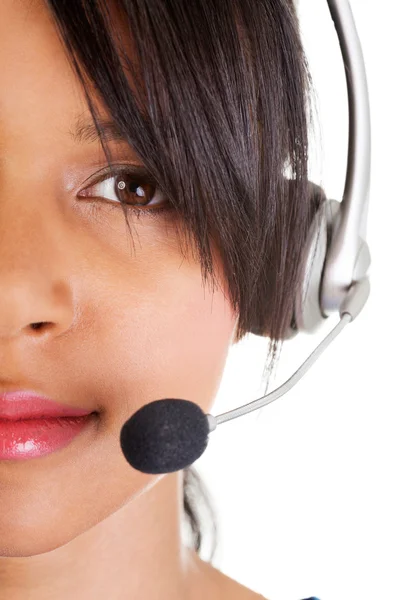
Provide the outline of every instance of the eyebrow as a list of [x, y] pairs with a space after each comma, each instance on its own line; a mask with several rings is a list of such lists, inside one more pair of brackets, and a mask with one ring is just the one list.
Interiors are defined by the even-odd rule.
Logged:
[[[73, 141], [78, 144], [93, 143], [100, 140], [94, 121], [90, 118], [83, 118], [81, 114], [75, 121], [74, 129], [69, 129], [68, 132]], [[98, 122], [99, 127], [104, 135], [105, 141], [126, 141], [116, 124], [108, 118], [100, 118]]]

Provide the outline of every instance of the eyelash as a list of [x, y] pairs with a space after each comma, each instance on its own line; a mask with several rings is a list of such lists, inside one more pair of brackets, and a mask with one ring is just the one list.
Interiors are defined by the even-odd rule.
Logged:
[[[97, 178], [79, 192], [78, 196], [92, 187], [110, 179], [116, 179], [117, 177], [126, 175], [131, 176], [133, 180], [138, 186], [143, 185], [151, 185], [155, 187], [155, 197], [158, 190], [157, 184], [150, 174], [146, 171], [144, 167], [138, 167], [122, 165], [113, 165], [113, 170], [117, 174], [113, 175], [108, 168], [104, 176]], [[106, 203], [111, 205], [111, 209], [119, 209], [123, 203], [131, 212], [135, 213], [138, 218], [144, 215], [153, 218], [157, 218], [161, 214], [173, 210], [174, 208], [170, 201], [167, 201], [159, 207], [153, 208], [138, 208], [128, 203], [121, 200], [116, 201], [108, 200], [101, 196], [89, 195], [83, 197], [92, 198], [102, 198]], [[118, 193], [114, 191], [113, 192], [118, 199]]]

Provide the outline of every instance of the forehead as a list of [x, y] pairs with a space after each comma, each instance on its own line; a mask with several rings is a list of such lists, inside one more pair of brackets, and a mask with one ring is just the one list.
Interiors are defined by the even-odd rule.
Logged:
[[54, 135], [53, 128], [56, 124], [62, 128], [71, 118], [74, 111], [84, 109], [83, 96], [48, 11], [42, 2], [27, 0], [1, 0], [0, 5], [0, 136], [2, 140], [11, 138], [16, 141], [39, 133], [42, 139]]
[[[59, 135], [67, 136], [66, 143], [73, 143], [77, 141], [70, 133], [90, 115], [82, 89], [69, 60], [50, 12], [43, 0], [0, 0], [0, 147], [3, 141], [12, 139], [14, 143], [26, 143], [31, 135], [36, 137], [38, 143], [49, 143]], [[115, 10], [108, 5], [118, 25], [118, 34], [124, 39], [127, 34]], [[93, 88], [89, 85], [94, 102], [99, 109], [102, 116], [107, 116]]]

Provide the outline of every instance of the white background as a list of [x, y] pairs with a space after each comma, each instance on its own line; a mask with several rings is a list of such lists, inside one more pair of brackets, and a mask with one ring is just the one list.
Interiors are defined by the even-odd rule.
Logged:
[[[369, 86], [372, 130], [372, 168], [367, 236], [372, 258], [370, 271], [371, 295], [361, 314], [343, 330], [291, 392], [260, 410], [218, 426], [210, 435], [207, 450], [194, 465], [202, 477], [214, 500], [220, 531], [214, 565], [236, 580], [272, 600], [297, 600], [315, 595], [321, 600], [400, 600], [400, 467], [399, 363], [399, 260], [400, 256], [399, 159], [400, 13], [396, 0], [350, 0], [364, 55]], [[341, 200], [345, 181], [348, 134], [347, 93], [342, 59], [334, 26], [325, 0], [299, 0], [298, 7], [303, 40], [317, 94], [322, 151], [309, 178], [324, 185], [328, 197]], [[262, 372], [268, 341], [250, 334], [245, 340], [232, 347], [212, 413], [216, 415], [263, 396]], [[303, 334], [288, 342], [282, 352], [276, 378], [270, 383], [270, 392], [288, 378], [339, 320], [334, 314], [315, 336]]]

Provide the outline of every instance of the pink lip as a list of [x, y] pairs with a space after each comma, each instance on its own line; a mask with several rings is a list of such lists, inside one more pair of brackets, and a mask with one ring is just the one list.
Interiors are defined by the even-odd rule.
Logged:
[[22, 391], [11, 392], [0, 394], [0, 419], [14, 420], [39, 418], [44, 417], [75, 417], [87, 415], [94, 411], [87, 410], [59, 403], [27, 390], [20, 390]]
[[97, 416], [96, 412], [61, 404], [40, 396], [33, 392], [24, 390], [22, 391], [0, 394], [0, 460], [23, 460], [46, 455], [67, 445], [80, 433], [90, 425], [94, 425]]

